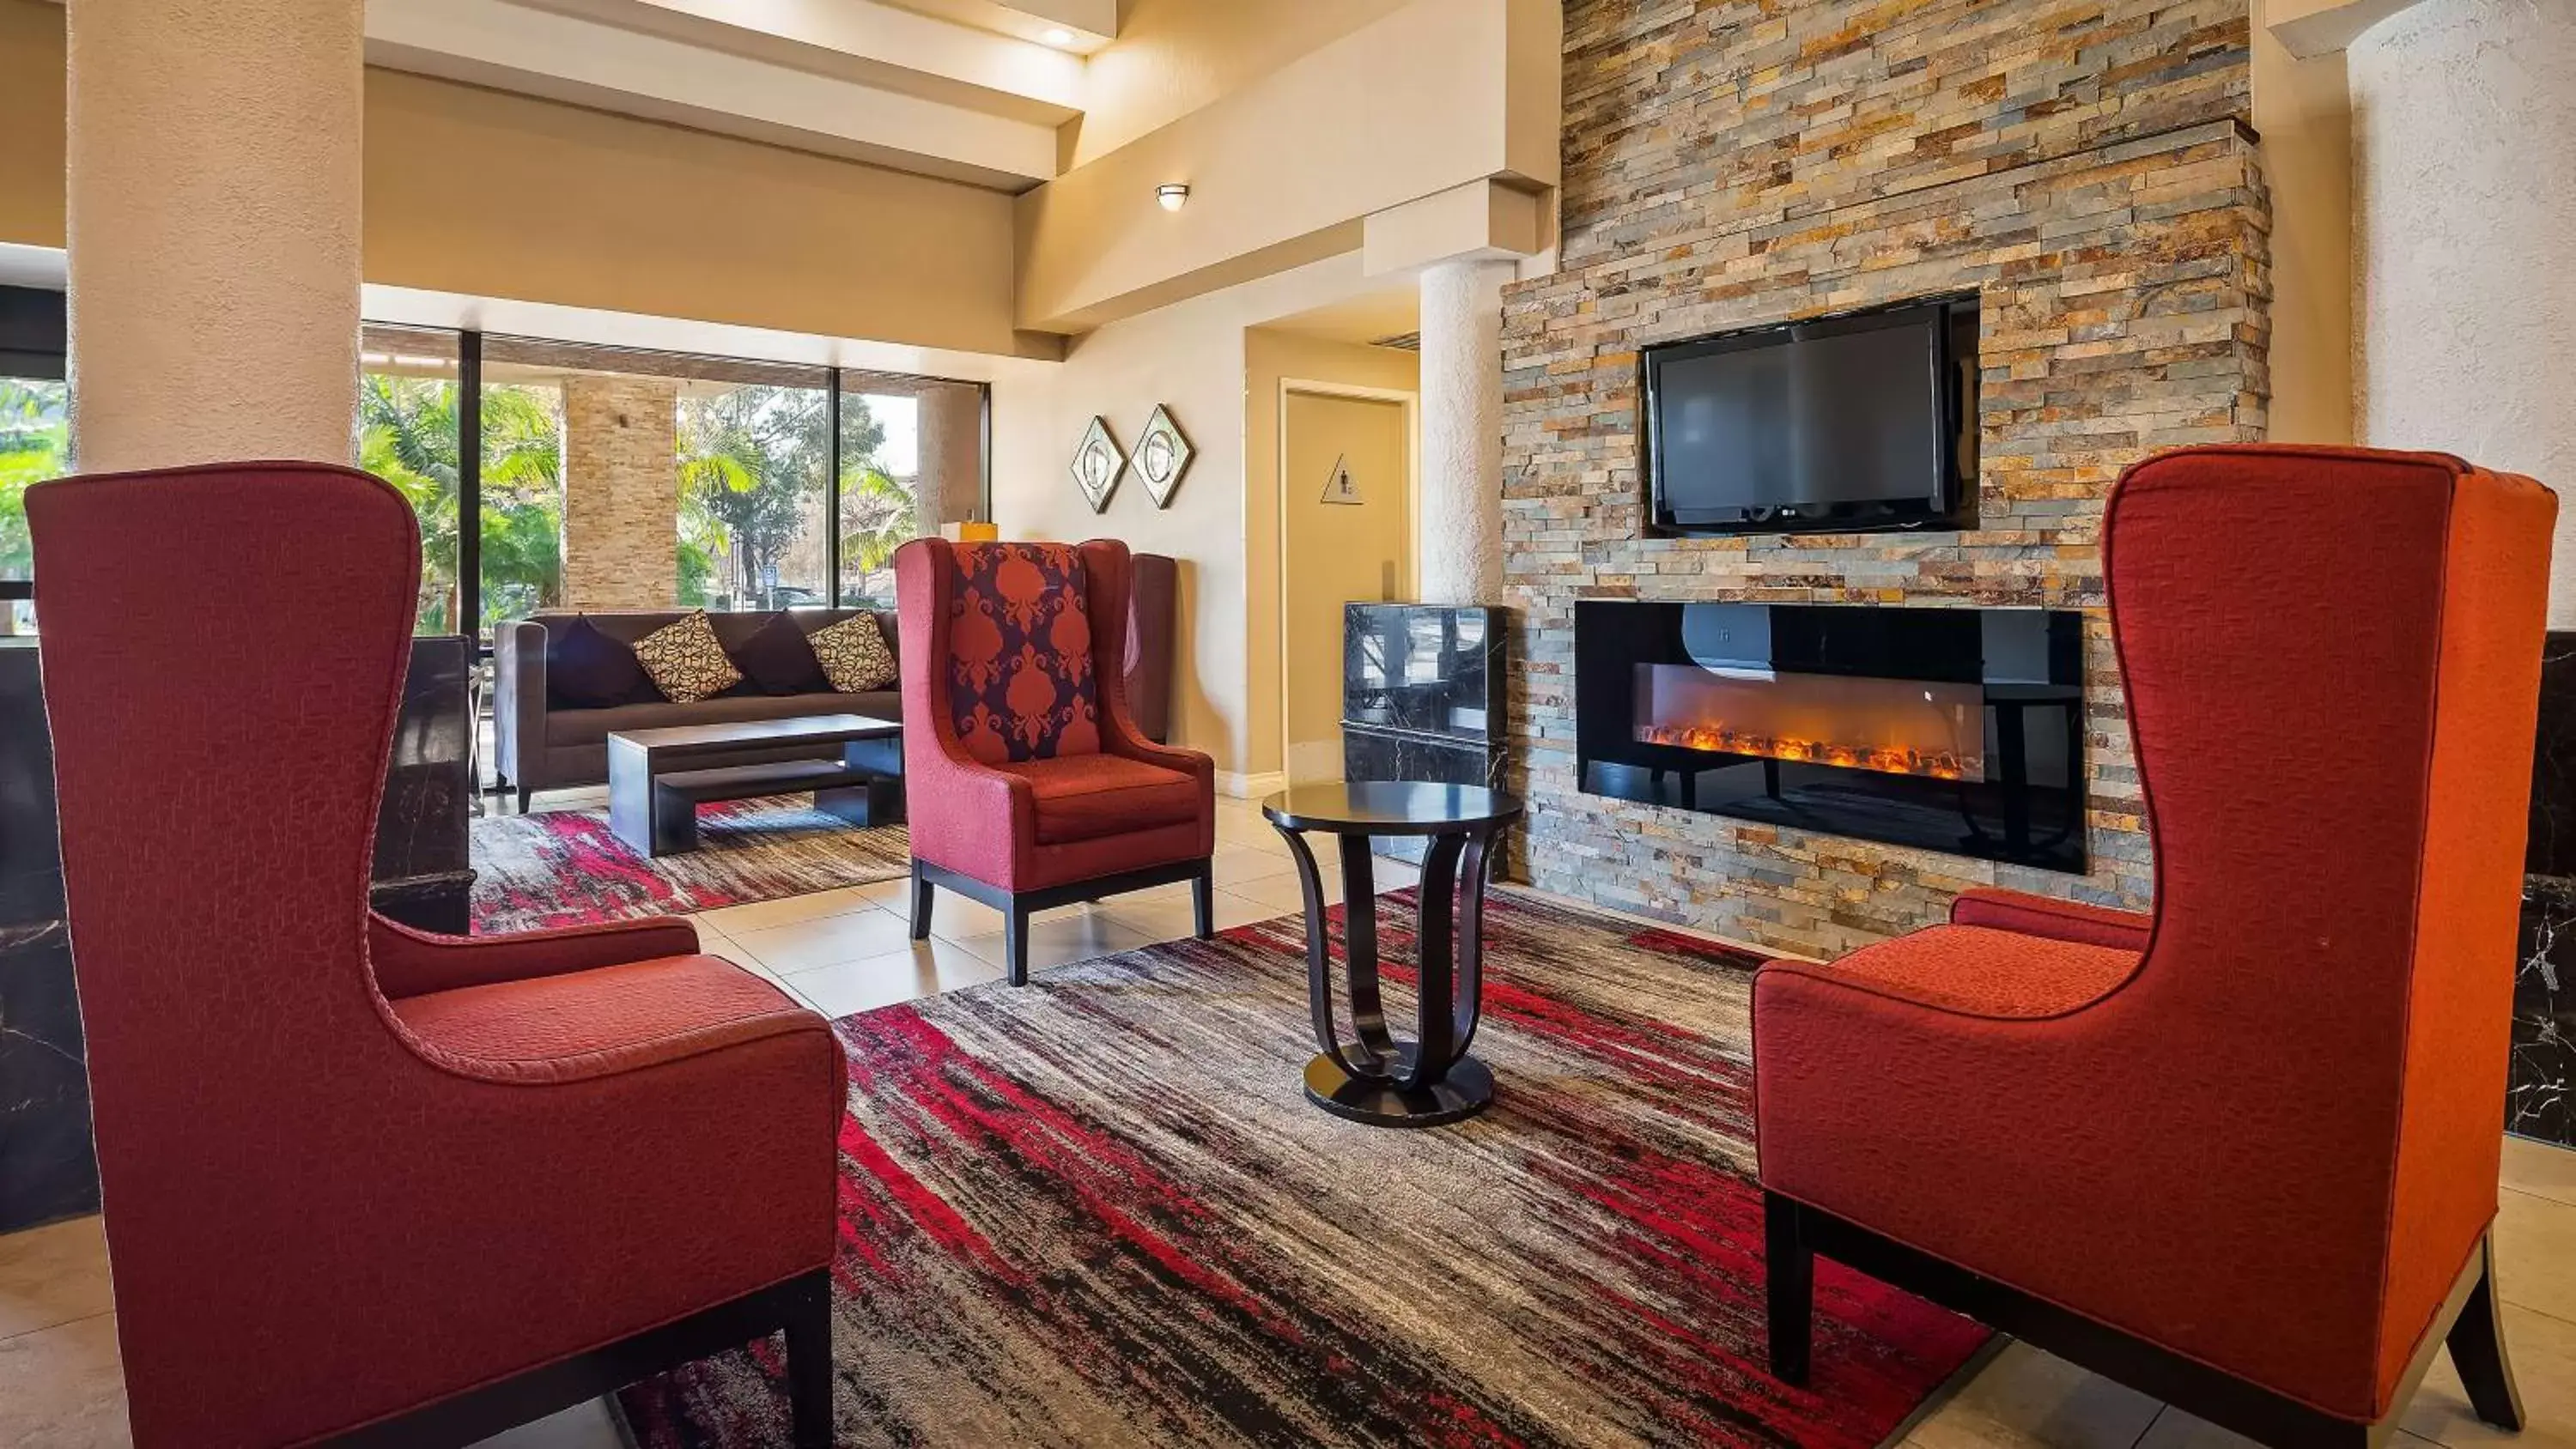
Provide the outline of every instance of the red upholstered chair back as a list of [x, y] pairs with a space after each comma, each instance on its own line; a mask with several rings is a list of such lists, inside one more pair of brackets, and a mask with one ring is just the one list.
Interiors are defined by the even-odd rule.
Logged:
[[2234, 1256], [2243, 1235], [2244, 1300], [2281, 1310], [2230, 1314], [2245, 1325], [2285, 1316], [2297, 1326], [2245, 1356], [2295, 1355], [2316, 1400], [2364, 1403], [2393, 1380], [2495, 1208], [2514, 944], [2555, 499], [2532, 481], [2480, 472], [2445, 456], [2216, 447], [2169, 454], [2132, 469], [2111, 500], [2105, 546], [2113, 619], [2158, 874], [2154, 936], [2137, 976], [2078, 1021], [2109, 1052], [2164, 1080], [2159, 1122], [2124, 1122], [2117, 1098], [2098, 1101], [2104, 1131], [2188, 1144], [2196, 1170], [2160, 1188], [2159, 1220], [2198, 1224], [2199, 1241], [2139, 1242], [2140, 1262]]
[[76, 478], [29, 490], [46, 701], [53, 735], [71, 941], [87, 1040], [104, 1202], [127, 1362], [156, 1366], [184, 1360], [208, 1274], [244, 1275], [302, 1243], [331, 1241], [341, 1227], [299, 1207], [295, 1184], [352, 1144], [401, 1125], [370, 1120], [341, 1084], [367, 1078], [366, 1058], [403, 1052], [370, 979], [365, 944], [372, 842], [416, 602], [419, 544], [411, 509], [389, 486], [348, 468], [270, 462]]
[[1100, 752], [1100, 689], [1093, 633], [1090, 568], [1082, 551], [1066, 544], [989, 542], [953, 546], [946, 598], [933, 604], [948, 615], [947, 709], [960, 744], [979, 762], [995, 764]]

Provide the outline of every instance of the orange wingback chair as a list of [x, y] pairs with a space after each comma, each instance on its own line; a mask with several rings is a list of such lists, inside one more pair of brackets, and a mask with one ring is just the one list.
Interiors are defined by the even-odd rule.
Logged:
[[[1186, 880], [1192, 886], [1196, 935], [1210, 936], [1215, 772], [1210, 756], [1149, 741], [1129, 713], [1125, 660], [1136, 621], [1129, 606], [1130, 556], [1123, 542], [951, 544], [925, 537], [896, 552], [907, 806], [912, 852], [912, 936], [924, 940], [930, 931], [935, 886], [957, 891], [1004, 913], [1008, 980], [1027, 983], [1027, 923], [1038, 910]], [[1105, 621], [1119, 632], [1095, 638]]]
[[1985, 890], [1961, 897], [1951, 922], [1823, 964], [1768, 965], [1753, 989], [1760, 1175], [1769, 1200], [1772, 1354], [1783, 1377], [1804, 1377], [1815, 1252], [1902, 1284], [2270, 1444], [2375, 1444], [2445, 1339], [2482, 1418], [2519, 1427], [2490, 1281], [2513, 958], [2555, 499], [2539, 485], [2432, 455], [2224, 446], [2170, 453], [2131, 469], [2110, 501], [2105, 543], [2112, 621], [2156, 865], [2155, 911], [2142, 917]]
[[425, 936], [370, 916], [367, 887], [374, 827], [417, 599], [419, 537], [409, 506], [383, 482], [337, 467], [282, 462], [89, 477], [29, 490], [72, 946], [87, 1037], [107, 1235], [133, 1438], [143, 1448], [467, 1442], [689, 1358], [786, 1329], [797, 1444], [830, 1440], [828, 1305], [844, 1063], [827, 1025], [764, 982], [698, 950], [693, 928], [675, 920], [474, 939]]

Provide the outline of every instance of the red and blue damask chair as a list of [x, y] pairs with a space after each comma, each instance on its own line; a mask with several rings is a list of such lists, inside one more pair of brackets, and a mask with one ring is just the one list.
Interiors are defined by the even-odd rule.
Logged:
[[928, 937], [935, 886], [962, 893], [1004, 913], [1009, 980], [1027, 982], [1027, 927], [1034, 911], [1184, 880], [1192, 885], [1197, 935], [1211, 934], [1210, 859], [1214, 849], [1214, 765], [1205, 754], [1152, 744], [1135, 725], [1124, 694], [1125, 638], [1095, 638], [1098, 620], [1129, 628], [1130, 553], [1122, 542], [957, 544], [922, 538], [896, 552], [906, 786], [913, 859], [912, 938]]
[[2172, 452], [2130, 470], [2110, 501], [2104, 543], [2112, 622], [2157, 872], [2154, 911], [2143, 916], [1992, 890], [1963, 894], [1950, 921], [1824, 964], [1772, 963], [1753, 987], [1759, 1166], [1768, 1205], [1772, 1364], [1793, 1382], [1806, 1372], [1816, 1253], [1896, 1282], [2234, 1430], [2275, 1445], [2378, 1445], [2445, 1344], [2480, 1419], [2520, 1427], [2491, 1275], [2515, 942], [2556, 500], [2539, 485], [2435, 455], [2244, 446]]

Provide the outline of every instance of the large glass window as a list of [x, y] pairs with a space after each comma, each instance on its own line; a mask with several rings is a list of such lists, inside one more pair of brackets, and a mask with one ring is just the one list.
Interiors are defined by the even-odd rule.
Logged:
[[949, 524], [985, 518], [985, 389], [978, 385], [885, 374], [849, 372], [843, 376], [840, 476], [841, 602], [890, 608], [893, 601], [892, 553], [904, 542]]
[[62, 293], [0, 285], [0, 635], [32, 632], [35, 622], [31, 597], [33, 550], [25, 516], [24, 497], [27, 487], [68, 472], [69, 435], [65, 313]]
[[545, 612], [701, 607], [722, 611], [821, 607], [833, 601], [891, 603], [893, 549], [922, 532], [985, 515], [983, 387], [931, 379], [371, 324], [364, 335], [359, 460], [410, 498], [422, 522], [424, 557], [418, 628], [429, 633], [472, 627], [487, 640], [495, 623]]
[[478, 576], [480, 594], [479, 633], [488, 640], [497, 621], [520, 619], [564, 605], [564, 392], [561, 379], [485, 362], [480, 382]]
[[461, 629], [463, 601], [459, 591], [461, 443], [459, 409], [459, 339], [453, 332], [370, 326], [362, 332], [358, 432], [358, 466], [390, 483], [410, 501], [420, 523], [423, 557], [415, 629], [424, 634], [449, 634]]
[[828, 601], [827, 459], [831, 443], [828, 392], [825, 387], [691, 381], [681, 389], [678, 414], [680, 602], [712, 609], [773, 609], [824, 606]]
[[[67, 384], [59, 379], [0, 377], [0, 581], [31, 581], [33, 553], [25, 516], [24, 493], [29, 485], [62, 475], [68, 469]], [[0, 634], [24, 632], [34, 628], [32, 600], [0, 598]]]

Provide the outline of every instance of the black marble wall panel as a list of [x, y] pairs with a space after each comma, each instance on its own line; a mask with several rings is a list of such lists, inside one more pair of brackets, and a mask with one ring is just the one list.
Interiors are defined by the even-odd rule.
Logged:
[[475, 798], [474, 727], [469, 679], [475, 664], [472, 642], [459, 635], [415, 639], [390, 757], [386, 792], [379, 813], [373, 872], [375, 908], [385, 915], [421, 929], [459, 935], [469, 931], [471, 882], [469, 819]]
[[1415, 734], [1439, 736], [1475, 745], [1491, 745], [1500, 733], [1506, 677], [1502, 657], [1504, 631], [1499, 610], [1477, 607], [1353, 603], [1345, 607], [1345, 724], [1390, 728]]
[[2576, 1148], [2576, 632], [2554, 631], [2548, 636], [2544, 658], [2513, 1015], [2507, 1122], [2510, 1132]]
[[2520, 1135], [2576, 1147], [2576, 878], [2528, 876], [2522, 912], [2522, 939], [2514, 993], [2512, 1054], [2508, 1080], [2507, 1129]]
[[[1506, 623], [1502, 609], [1356, 602], [1345, 607], [1344, 778], [1476, 785], [1504, 789], [1507, 763], [1503, 745]], [[1375, 840], [1377, 854], [1418, 861], [1426, 847], [1422, 839]]]
[[50, 738], [43, 710], [38, 650], [32, 638], [0, 640], [0, 1232], [96, 1209], [98, 1198], [80, 1020], [67, 938], [54, 805]]

